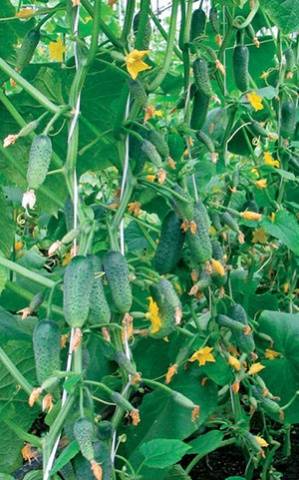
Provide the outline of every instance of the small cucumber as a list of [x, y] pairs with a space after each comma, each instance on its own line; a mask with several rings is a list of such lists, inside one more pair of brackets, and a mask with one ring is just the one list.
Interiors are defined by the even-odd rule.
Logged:
[[193, 70], [195, 83], [199, 92], [208, 96], [212, 96], [213, 92], [210, 80], [208, 68], [208, 64], [206, 60], [202, 58], [199, 58], [194, 61], [193, 66]]
[[36, 325], [33, 332], [33, 346], [37, 379], [41, 386], [45, 380], [51, 376], [55, 370], [60, 370], [60, 333], [57, 324], [50, 320], [46, 319], [38, 322]]
[[94, 460], [95, 454], [93, 446], [93, 441], [95, 436], [94, 425], [89, 419], [85, 417], [81, 417], [74, 423], [73, 432], [75, 438], [79, 445], [82, 454], [84, 458], [90, 462]]
[[52, 156], [52, 143], [50, 137], [43, 135], [39, 135], [33, 138], [30, 150], [29, 156], [29, 160], [27, 172], [27, 180], [29, 189], [38, 189], [43, 183], [47, 175], [51, 160]]
[[123, 313], [129, 312], [132, 305], [132, 293], [129, 278], [129, 271], [127, 262], [124, 256], [120, 252], [110, 251], [105, 254], [103, 258], [103, 263], [104, 269], [110, 289], [113, 302], [118, 312]]
[[248, 71], [249, 63], [249, 50], [247, 46], [241, 45], [235, 45], [233, 53], [233, 71], [234, 75], [235, 83], [237, 87], [241, 92], [246, 92], [249, 88], [249, 69]]
[[135, 36], [135, 48], [139, 50], [148, 50], [150, 44], [152, 32], [151, 24], [149, 19], [148, 16], [145, 22], [144, 29], [144, 30], [141, 35], [139, 40], [139, 42], [137, 38], [139, 33], [139, 29], [141, 25], [141, 12], [138, 12], [135, 16], [133, 22], [133, 29]]
[[211, 137], [204, 132], [203, 130], [199, 130], [196, 135], [198, 140], [205, 146], [210, 153], [214, 153], [215, 151], [215, 146], [213, 141]]
[[212, 243], [212, 255], [215, 260], [217, 260], [222, 261], [224, 256], [224, 251], [222, 246], [218, 240], [214, 239], [211, 243]]
[[211, 241], [209, 235], [208, 228], [208, 218], [206, 214], [202, 208], [198, 208], [198, 204], [194, 209], [193, 220], [195, 223], [197, 228], [195, 233], [193, 233], [189, 229], [186, 234], [186, 239], [190, 249], [191, 255], [193, 259], [196, 263], [204, 263], [212, 258], [212, 248]]
[[203, 126], [205, 122], [207, 116], [209, 105], [210, 100], [210, 96], [207, 95], [198, 90], [197, 90], [194, 96], [192, 110], [190, 125], [192, 129], [196, 130], [200, 130]]
[[169, 148], [164, 136], [158, 131], [153, 129], [149, 131], [148, 135], [148, 139], [156, 148], [159, 154], [163, 159], [167, 159], [169, 156]]
[[88, 317], [90, 305], [90, 298], [94, 280], [93, 268], [89, 258], [82, 256], [76, 256], [66, 268], [64, 276], [64, 293], [63, 304], [65, 319], [70, 326], [74, 328], [82, 328]]
[[269, 137], [268, 136], [268, 133], [266, 129], [262, 127], [262, 125], [258, 122], [254, 120], [252, 120], [250, 125], [248, 126], [249, 130], [253, 133], [254, 136], [259, 136], [265, 138]]
[[190, 42], [192, 42], [202, 35], [204, 34], [206, 25], [206, 15], [203, 9], [201, 8], [197, 8], [197, 9], [193, 11], [191, 20], [190, 37]]
[[102, 270], [102, 266], [101, 262], [99, 258], [95, 256], [91, 256], [90, 259], [93, 268], [93, 272], [94, 278], [90, 296], [90, 305], [89, 310], [88, 321], [92, 324], [104, 324], [109, 323], [111, 318], [111, 314], [107, 300], [105, 294], [103, 285], [101, 280], [98, 276]]
[[162, 225], [161, 234], [154, 258], [154, 265], [159, 274], [164, 274], [172, 272], [180, 259], [185, 236], [181, 228], [181, 221], [175, 213], [176, 212], [170, 211], [164, 219]]
[[181, 135], [177, 133], [170, 133], [167, 138], [167, 142], [169, 146], [170, 154], [171, 158], [173, 158], [176, 162], [181, 160], [185, 150], [185, 142]]
[[209, 13], [209, 20], [211, 24], [212, 28], [216, 34], [219, 34], [220, 30], [220, 23], [219, 18], [218, 11], [216, 7], [212, 6]]
[[152, 335], [153, 337], [158, 338], [162, 338], [168, 335], [174, 331], [181, 318], [182, 312], [182, 308], [180, 300], [172, 284], [166, 279], [161, 279], [158, 283], [151, 286], [151, 292], [154, 300], [157, 304], [159, 309], [159, 315], [161, 322], [161, 326], [160, 330]]
[[239, 233], [239, 227], [238, 223], [232, 216], [229, 212], [224, 212], [221, 217], [221, 220], [223, 224], [229, 227], [229, 228], [237, 233]]
[[[252, 353], [255, 349], [255, 344], [254, 339], [252, 334], [246, 335], [241, 332], [233, 332], [233, 336], [237, 346], [240, 350], [242, 352], [247, 354]], [[231, 318], [245, 325], [248, 325], [247, 315], [244, 309], [239, 303], [233, 306], [231, 313]]]
[[[103, 476], [102, 480], [111, 480], [112, 470], [112, 465], [109, 445], [107, 445], [105, 441], [99, 440], [101, 441], [96, 441], [93, 445], [95, 457], [96, 462], [101, 465], [103, 472]], [[77, 480], [96, 480], [92, 472], [89, 462], [85, 459], [81, 453], [80, 453], [74, 458], [73, 462]], [[102, 422], [101, 421], [100, 426]]]
[[286, 66], [287, 72], [292, 72], [296, 65], [296, 59], [294, 51], [291, 47], [288, 47], [283, 53], [285, 57], [286, 61]]
[[280, 134], [282, 137], [287, 139], [293, 136], [296, 126], [296, 103], [292, 100], [282, 100], [281, 105], [280, 114], [281, 118], [280, 129]]
[[177, 184], [173, 187], [175, 192], [179, 194], [180, 196], [186, 200], [186, 201], [181, 200], [176, 197], [175, 196], [174, 204], [175, 210], [177, 214], [181, 219], [190, 221], [193, 219], [194, 211], [194, 204], [192, 199], [189, 194], [184, 191], [183, 188]]
[[142, 108], [147, 104], [147, 96], [146, 92], [142, 83], [138, 80], [129, 79], [128, 84], [129, 82], [129, 90], [132, 98], [139, 107]]
[[142, 143], [141, 145], [141, 149], [142, 151], [153, 164], [159, 168], [162, 167], [162, 160], [160, 155], [157, 149], [153, 144], [153, 143], [145, 139]]
[[33, 29], [28, 32], [25, 36], [22, 43], [21, 47], [17, 50], [16, 65], [16, 69], [19, 71], [23, 70], [30, 62], [33, 56], [37, 46], [40, 40], [40, 33], [39, 29]]

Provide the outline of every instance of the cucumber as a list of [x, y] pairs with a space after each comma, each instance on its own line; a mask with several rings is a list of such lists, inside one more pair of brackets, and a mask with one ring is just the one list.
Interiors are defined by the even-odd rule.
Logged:
[[204, 224], [206, 230], [208, 230], [210, 228], [211, 224], [211, 220], [209, 216], [208, 212], [202, 200], [200, 199], [199, 198], [195, 205], [195, 209], [201, 217]]
[[176, 184], [173, 188], [176, 193], [180, 194], [180, 196], [187, 200], [185, 202], [181, 200], [176, 197], [175, 198], [174, 204], [175, 210], [177, 214], [181, 219], [190, 221], [193, 219], [194, 211], [194, 204], [192, 199], [189, 194], [184, 191], [183, 188]]
[[151, 286], [151, 293], [154, 300], [157, 304], [159, 309], [159, 314], [161, 321], [161, 326], [160, 330], [152, 335], [153, 337], [158, 338], [162, 338], [168, 335], [174, 331], [179, 320], [180, 320], [182, 312], [182, 308], [180, 300], [172, 284], [166, 279], [161, 279], [158, 283]]
[[136, 41], [137, 39], [139, 29], [141, 22], [140, 23], [141, 17], [141, 12], [139, 11], [135, 16], [133, 22], [133, 29], [135, 36], [135, 48], [139, 50], [148, 50], [150, 44], [152, 32], [151, 24], [149, 18], [146, 19], [146, 21], [143, 34], [139, 41]]
[[280, 115], [281, 119], [280, 126], [280, 134], [282, 137], [287, 139], [293, 136], [296, 126], [296, 103], [292, 100], [287, 99], [281, 102]]
[[60, 333], [57, 324], [50, 320], [46, 319], [38, 322], [36, 325], [33, 332], [33, 348], [35, 360], [36, 375], [40, 386], [45, 380], [53, 375], [54, 370], [60, 370]]
[[88, 321], [92, 324], [105, 324], [110, 322], [111, 317], [111, 313], [106, 298], [103, 286], [101, 279], [97, 276], [102, 270], [102, 266], [101, 262], [99, 258], [95, 256], [91, 256], [90, 259], [92, 265], [94, 277], [90, 297], [90, 305], [89, 310]]
[[218, 231], [222, 230], [222, 227], [219, 213], [215, 210], [211, 212], [211, 217], [212, 223], [216, 230]]
[[130, 78], [128, 82], [129, 85], [129, 89], [132, 99], [134, 99], [136, 104], [141, 108], [145, 107], [147, 103], [147, 95], [143, 85], [139, 80], [134, 80]]
[[286, 66], [287, 72], [292, 72], [296, 65], [296, 59], [294, 51], [290, 46], [289, 48], [285, 49], [283, 53], [285, 57], [286, 62]]
[[94, 460], [95, 454], [92, 442], [93, 442], [95, 436], [94, 425], [89, 419], [85, 417], [80, 417], [74, 424], [73, 429], [73, 433], [75, 438], [78, 443], [81, 452], [84, 458], [90, 462]]
[[199, 58], [194, 61], [193, 66], [193, 70], [195, 83], [199, 92], [208, 96], [212, 96], [213, 92], [210, 80], [208, 68], [208, 64], [206, 60], [202, 58]]
[[207, 116], [209, 105], [210, 100], [210, 96], [207, 95], [198, 90], [197, 90], [194, 96], [190, 124], [191, 128], [195, 130], [200, 130], [203, 126], [205, 122]]
[[195, 233], [192, 233], [189, 229], [186, 234], [186, 239], [189, 246], [192, 258], [196, 263], [204, 263], [212, 258], [212, 247], [208, 231], [208, 221], [204, 211], [200, 209], [198, 205], [194, 208], [193, 221], [196, 223], [197, 229]]
[[238, 223], [232, 216], [229, 212], [224, 212], [221, 217], [221, 220], [223, 224], [229, 227], [229, 228], [237, 233], [239, 233], [239, 227]]
[[[255, 344], [254, 339], [252, 334], [246, 335], [241, 332], [233, 332], [233, 337], [235, 341], [237, 346], [242, 353], [248, 353], [246, 354], [252, 353], [255, 349]], [[246, 326], [248, 323], [247, 315], [244, 309], [239, 303], [233, 306], [230, 317]]]
[[[102, 466], [103, 472], [103, 480], [110, 480], [112, 472], [112, 462], [111, 462], [109, 446], [108, 446], [105, 441], [97, 441], [93, 444], [95, 459], [95, 461]], [[90, 467], [90, 463], [85, 459], [81, 453], [74, 458], [73, 462], [76, 475], [76, 478], [82, 480], [96, 480], [92, 472]]]
[[159, 168], [162, 167], [162, 160], [160, 155], [157, 149], [153, 144], [153, 143], [145, 139], [142, 143], [141, 146], [141, 150], [152, 163]]
[[218, 11], [216, 7], [212, 6], [209, 13], [209, 20], [211, 24], [211, 26], [214, 31], [214, 33], [219, 34], [220, 30], [220, 24], [219, 20]]
[[39, 29], [33, 29], [26, 33], [21, 46], [17, 51], [16, 60], [16, 70], [19, 71], [23, 70], [30, 62], [33, 56], [37, 46], [40, 40], [40, 33]]
[[103, 258], [103, 265], [110, 289], [113, 302], [118, 312], [123, 314], [129, 312], [132, 305], [132, 293], [129, 281], [129, 274], [128, 265], [126, 259], [120, 252], [110, 251], [105, 254]]
[[51, 160], [52, 156], [52, 143], [50, 138], [46, 135], [39, 135], [33, 138], [29, 154], [29, 160], [27, 172], [27, 180], [29, 189], [38, 189], [43, 183], [47, 175]]
[[181, 221], [174, 211], [170, 211], [164, 219], [162, 225], [161, 234], [154, 258], [154, 266], [158, 273], [163, 274], [172, 272], [180, 259], [185, 236], [181, 228]]
[[90, 298], [94, 280], [93, 267], [89, 258], [82, 256], [75, 256], [66, 268], [64, 276], [64, 291], [63, 306], [65, 318], [68, 324], [73, 328], [82, 328], [88, 317], [90, 305]]
[[156, 148], [159, 154], [163, 159], [167, 159], [169, 156], [169, 148], [164, 136], [158, 131], [153, 129], [149, 131], [148, 135], [148, 139]]
[[170, 154], [171, 158], [173, 158], [176, 162], [181, 160], [185, 150], [185, 142], [181, 135], [177, 133], [170, 133], [167, 138], [167, 142], [169, 146]]
[[212, 257], [216, 260], [222, 261], [224, 256], [224, 251], [222, 246], [218, 240], [214, 239], [211, 243], [212, 243]]
[[252, 387], [252, 392], [255, 398], [259, 401], [262, 408], [265, 412], [271, 415], [281, 415], [282, 410], [278, 403], [273, 400], [269, 398], [264, 396], [262, 390], [258, 388], [255, 386]]
[[241, 45], [235, 45], [233, 53], [233, 71], [234, 75], [235, 83], [237, 87], [241, 92], [246, 92], [249, 88], [249, 69], [248, 71], [249, 63], [249, 51], [248, 47]]
[[194, 10], [192, 14], [191, 22], [190, 35], [190, 42], [192, 42], [202, 35], [204, 34], [206, 25], [206, 15], [203, 9], [201, 8], [197, 8], [199, 9]]
[[210, 153], [215, 153], [215, 146], [213, 141], [211, 137], [204, 132], [203, 130], [199, 130], [196, 135], [198, 140], [205, 146]]
[[264, 129], [260, 123], [254, 120], [252, 120], [251, 123], [252, 124], [248, 126], [249, 130], [256, 136], [260, 136], [264, 138], [266, 138], [268, 137], [268, 133], [266, 129]]

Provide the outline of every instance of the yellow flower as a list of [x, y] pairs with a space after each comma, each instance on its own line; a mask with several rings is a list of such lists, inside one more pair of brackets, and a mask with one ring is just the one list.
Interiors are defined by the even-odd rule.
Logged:
[[280, 167], [280, 163], [279, 161], [274, 159], [271, 154], [271, 153], [267, 151], [265, 152], [264, 153], [264, 160], [265, 164], [270, 166], [279, 168]]
[[256, 168], [252, 168], [251, 171], [252, 174], [258, 177], [259, 175], [259, 173], [257, 169]]
[[154, 182], [156, 178], [156, 175], [147, 175], [146, 178], [146, 180], [150, 182]]
[[269, 445], [266, 440], [261, 437], [257, 435], [256, 434], [255, 439], [256, 441], [260, 447], [265, 448], [269, 446]]
[[221, 262], [212, 258], [211, 261], [212, 268], [214, 272], [218, 274], [220, 276], [225, 276], [225, 270]]
[[148, 50], [140, 51], [135, 49], [129, 53], [125, 58], [127, 69], [131, 77], [135, 80], [140, 72], [150, 69], [151, 67], [144, 62], [142, 61], [143, 57], [147, 55], [149, 52]]
[[18, 18], [24, 19], [29, 18], [34, 14], [34, 9], [30, 8], [24, 8], [17, 12], [15, 16]]
[[178, 368], [178, 364], [174, 364], [169, 367], [167, 372], [166, 374], [165, 383], [168, 384], [172, 381], [173, 376], [177, 374]]
[[229, 365], [233, 367], [236, 371], [240, 371], [241, 367], [241, 363], [238, 359], [231, 355], [229, 355], [228, 360]]
[[244, 211], [240, 213], [241, 217], [245, 219], [246, 220], [257, 221], [261, 220], [262, 215], [256, 212], [248, 211]]
[[276, 217], [276, 213], [274, 212], [272, 212], [270, 216], [270, 219], [272, 223], [274, 222]]
[[161, 328], [162, 324], [161, 319], [159, 315], [159, 308], [157, 304], [153, 299], [154, 298], [150, 297], [148, 298], [149, 302], [149, 306], [148, 308], [149, 310], [147, 316], [151, 322], [151, 328], [150, 330], [152, 334], [159, 332]]
[[260, 229], [257, 229], [253, 232], [252, 241], [254, 243], [266, 244], [267, 242], [267, 237], [266, 233], [263, 228], [258, 228]]
[[267, 188], [267, 179], [260, 179], [255, 182], [256, 187], [260, 189], [264, 189]]
[[248, 372], [249, 375], [254, 375], [258, 373], [266, 367], [259, 362], [256, 363], [253, 363], [249, 369]]
[[191, 362], [198, 361], [200, 366], [204, 365], [208, 362], [214, 362], [216, 361], [212, 353], [213, 349], [213, 348], [207, 346], [202, 348], [201, 348], [194, 353], [189, 360]]
[[276, 350], [268, 349], [268, 347], [265, 351], [265, 358], [267, 358], [269, 360], [273, 360], [281, 355], [279, 354], [281, 353], [274, 351]]
[[270, 72], [266, 71], [263, 71], [261, 75], [260, 76], [261, 79], [267, 79], [269, 76]]
[[50, 59], [54, 61], [61, 62], [63, 61], [63, 56], [66, 50], [66, 48], [61, 37], [60, 36], [56, 42], [50, 42], [49, 45], [49, 51]]
[[128, 203], [128, 210], [130, 214], [131, 212], [134, 216], [138, 217], [140, 215], [141, 211], [141, 206], [140, 202], [135, 201], [137, 202], [132, 202]]
[[146, 122], [152, 118], [156, 116], [157, 117], [163, 117], [163, 111], [161, 110], [156, 110], [154, 106], [152, 105], [148, 105], [145, 110], [144, 122]]
[[19, 251], [22, 250], [23, 246], [23, 242], [21, 241], [16, 241], [15, 244], [15, 251]]
[[254, 92], [250, 92], [247, 94], [247, 98], [249, 102], [255, 111], [258, 111], [263, 109], [262, 97], [255, 92], [253, 91]]

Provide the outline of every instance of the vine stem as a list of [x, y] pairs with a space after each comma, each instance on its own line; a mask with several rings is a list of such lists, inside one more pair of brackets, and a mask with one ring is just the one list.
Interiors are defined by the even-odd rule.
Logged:
[[12, 271], [19, 274], [24, 277], [29, 279], [46, 287], [52, 289], [57, 284], [52, 280], [47, 278], [35, 272], [33, 272], [22, 266], [12, 261], [0, 256], [0, 265], [7, 268]]

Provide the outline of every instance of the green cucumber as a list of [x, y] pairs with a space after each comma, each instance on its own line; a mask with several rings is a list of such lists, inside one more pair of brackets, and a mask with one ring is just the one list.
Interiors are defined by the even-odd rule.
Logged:
[[36, 375], [40, 386], [45, 380], [53, 375], [53, 372], [61, 369], [60, 360], [60, 333], [57, 324], [50, 320], [46, 319], [38, 322], [36, 325], [33, 332], [33, 348], [35, 360]]
[[94, 425], [89, 419], [85, 417], [80, 417], [74, 424], [73, 429], [73, 433], [75, 438], [78, 443], [81, 452], [84, 458], [90, 462], [94, 460], [95, 454], [93, 446], [93, 441], [95, 437]]
[[216, 7], [212, 6], [209, 13], [209, 20], [211, 24], [212, 28], [216, 34], [219, 34], [220, 30], [220, 23], [219, 18], [218, 11]]
[[294, 69], [296, 65], [296, 59], [294, 51], [291, 47], [288, 47], [283, 53], [285, 57], [286, 63], [286, 68], [288, 72], [292, 72]]
[[139, 50], [148, 50], [150, 44], [152, 32], [151, 24], [149, 18], [147, 18], [145, 23], [144, 30], [144, 31], [141, 37], [140, 36], [140, 41], [136, 41], [139, 31], [139, 29], [141, 25], [141, 12], [138, 12], [135, 16], [133, 22], [133, 29], [135, 36], [135, 48]]
[[177, 214], [181, 219], [190, 221], [193, 219], [194, 211], [194, 204], [192, 199], [189, 194], [184, 191], [183, 188], [176, 184], [173, 188], [175, 192], [179, 194], [180, 196], [186, 200], [186, 201], [181, 200], [176, 197], [175, 196], [174, 207]]
[[194, 96], [191, 116], [190, 125], [192, 129], [196, 130], [200, 130], [203, 126], [205, 122], [207, 116], [209, 105], [210, 100], [210, 96], [207, 95], [198, 90], [197, 90]]
[[167, 159], [169, 156], [169, 148], [164, 136], [159, 131], [152, 129], [151, 129], [148, 134], [148, 139], [156, 148], [159, 154], [163, 159]]
[[110, 289], [113, 302], [116, 308], [119, 313], [125, 313], [129, 312], [132, 305], [132, 293], [129, 278], [129, 271], [127, 262], [124, 256], [120, 252], [110, 251], [105, 254], [103, 258], [103, 266]]
[[237, 87], [241, 92], [246, 92], [249, 88], [249, 69], [248, 71], [249, 63], [249, 50], [247, 46], [241, 45], [235, 45], [233, 53], [233, 71], [234, 75], [235, 83]]
[[192, 42], [202, 35], [204, 34], [206, 25], [206, 15], [203, 9], [201, 8], [197, 8], [199, 9], [194, 10], [192, 14], [191, 22], [190, 35], [190, 42]]
[[21, 46], [17, 51], [16, 62], [16, 70], [19, 71], [23, 70], [30, 62], [33, 56], [37, 46], [40, 40], [40, 33], [39, 29], [33, 29], [26, 33]]
[[198, 204], [194, 209], [193, 218], [192, 220], [196, 223], [197, 229], [195, 233], [192, 233], [189, 228], [186, 234], [186, 239], [189, 246], [192, 258], [196, 263], [204, 263], [212, 258], [212, 248], [211, 241], [209, 235], [208, 228], [208, 220], [206, 215], [203, 209], [198, 208]]
[[199, 58], [194, 61], [193, 66], [193, 70], [195, 83], [199, 92], [208, 96], [212, 96], [213, 92], [210, 80], [208, 68], [208, 64], [206, 60], [202, 58]]
[[[237, 346], [242, 353], [248, 353], [246, 354], [252, 353], [255, 349], [255, 344], [254, 339], [252, 334], [246, 335], [243, 333], [237, 332], [233, 332], [233, 337], [235, 341]], [[248, 325], [247, 315], [243, 307], [239, 304], [235, 304], [232, 308], [230, 317], [246, 326]]]
[[286, 99], [281, 102], [280, 115], [281, 119], [280, 124], [280, 135], [284, 138], [288, 139], [288, 138], [292, 137], [295, 132], [296, 124], [296, 103], [292, 100]]
[[98, 275], [102, 270], [102, 266], [101, 262], [99, 258], [95, 256], [91, 256], [90, 259], [93, 268], [93, 272], [94, 278], [90, 296], [90, 303], [88, 319], [89, 323], [94, 324], [105, 324], [109, 323], [111, 318], [111, 314], [107, 300], [105, 294], [103, 285], [101, 279]]
[[172, 272], [180, 259], [185, 236], [181, 228], [181, 221], [175, 212], [171, 211], [165, 217], [162, 224], [161, 234], [154, 258], [154, 266], [158, 273], [163, 274]]
[[39, 135], [33, 138], [30, 150], [29, 156], [29, 160], [27, 172], [27, 180], [29, 189], [38, 189], [43, 183], [47, 175], [51, 160], [52, 156], [52, 143], [50, 138], [46, 135]]
[[211, 212], [211, 217], [212, 223], [216, 230], [218, 231], [222, 230], [222, 228], [220, 216], [218, 212], [214, 210], [214, 211]]
[[271, 415], [280, 415], [282, 411], [281, 408], [278, 403], [273, 400], [269, 398], [264, 396], [262, 390], [254, 386], [252, 388], [252, 392], [255, 398], [259, 401], [262, 408], [265, 412]]
[[215, 146], [213, 141], [211, 137], [204, 132], [203, 130], [199, 130], [196, 135], [197, 139], [205, 146], [210, 153], [215, 153]]
[[160, 330], [152, 335], [153, 337], [158, 338], [162, 338], [168, 335], [174, 331], [181, 318], [182, 312], [182, 306], [179, 298], [171, 282], [166, 279], [161, 279], [158, 283], [151, 286], [151, 292], [153, 299], [157, 304], [159, 309], [159, 316], [161, 320], [161, 326]]
[[66, 268], [64, 276], [64, 291], [63, 306], [65, 318], [68, 324], [73, 328], [82, 328], [88, 317], [90, 305], [90, 299], [94, 278], [93, 268], [89, 258], [82, 256], [75, 256]]
[[[103, 470], [103, 480], [111, 480], [112, 469], [112, 465], [110, 452], [109, 445], [107, 445], [105, 441], [99, 440], [101, 441], [96, 441], [93, 445], [95, 460], [98, 464], [100, 464]], [[76, 478], [82, 480], [96, 480], [91, 470], [90, 463], [85, 459], [81, 453], [74, 458], [73, 462], [76, 475]], [[102, 422], [101, 421], [100, 426]]]
[[177, 133], [170, 133], [167, 138], [167, 142], [169, 146], [170, 155], [173, 160], [177, 162], [178, 161], [180, 161], [184, 153], [185, 149], [185, 142], [181, 135]]
[[153, 143], [145, 139], [144, 139], [141, 145], [141, 150], [153, 164], [159, 168], [162, 167], [162, 160], [160, 155], [157, 149], [153, 144]]
[[144, 87], [142, 83], [138, 80], [129, 79], [128, 83], [129, 85], [129, 90], [132, 98], [139, 107], [142, 108], [147, 104], [147, 95]]
[[241, 232], [240, 231], [238, 223], [232, 216], [229, 212], [224, 212], [221, 216], [221, 220], [223, 224], [229, 227], [229, 228], [237, 233]]
[[248, 127], [254, 136], [259, 136], [265, 138], [269, 137], [268, 136], [268, 131], [264, 128], [262, 126], [258, 121], [252, 120], [251, 119], [251, 123]]
[[218, 240], [214, 239], [211, 243], [212, 243], [212, 257], [216, 260], [222, 261], [224, 256], [224, 251], [222, 246]]

